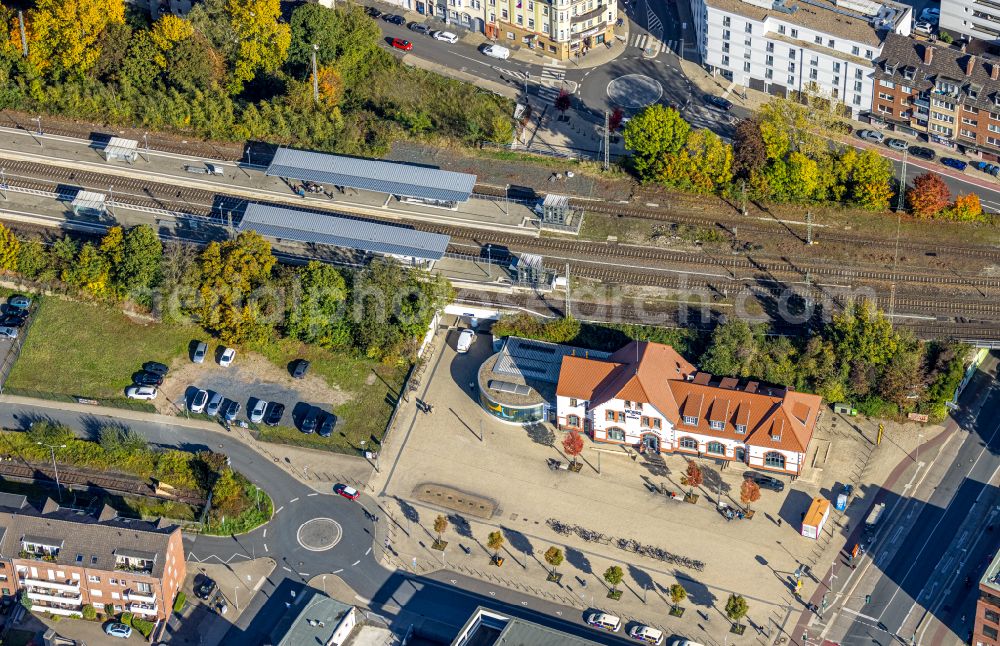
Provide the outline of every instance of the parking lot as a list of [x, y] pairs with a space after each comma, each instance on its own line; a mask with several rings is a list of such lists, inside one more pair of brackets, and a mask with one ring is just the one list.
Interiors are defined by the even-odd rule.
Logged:
[[329, 414], [334, 407], [348, 400], [342, 392], [329, 386], [322, 378], [310, 373], [301, 379], [293, 379], [290, 366], [279, 367], [257, 354], [238, 351], [232, 365], [223, 368], [217, 360], [222, 347], [212, 343], [203, 364], [194, 363], [188, 358], [175, 360], [154, 402], [159, 412], [167, 414], [185, 414], [195, 393], [202, 388], [210, 394], [218, 393], [228, 400], [240, 403], [241, 410], [236, 419], [245, 421], [255, 401], [277, 402], [286, 406], [279, 425], [298, 428], [310, 407], [317, 407]]

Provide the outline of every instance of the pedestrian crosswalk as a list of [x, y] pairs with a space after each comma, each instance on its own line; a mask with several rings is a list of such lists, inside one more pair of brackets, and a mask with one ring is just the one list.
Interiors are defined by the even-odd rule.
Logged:
[[546, 67], [543, 67], [543, 69], [541, 76], [542, 82], [553, 82], [558, 83], [563, 81], [566, 77], [566, 73], [564, 69], [553, 67]]
[[645, 50], [648, 47], [658, 47], [659, 51], [656, 53], [663, 53], [669, 50], [676, 53], [680, 51], [680, 41], [674, 40], [663, 42], [658, 42], [648, 34], [633, 34], [630, 39], [630, 45], [637, 48]]
[[561, 85], [565, 82], [566, 72], [560, 68], [544, 66], [542, 70], [540, 83], [537, 87], [537, 95], [546, 101], [554, 101], [559, 94], [561, 89]]

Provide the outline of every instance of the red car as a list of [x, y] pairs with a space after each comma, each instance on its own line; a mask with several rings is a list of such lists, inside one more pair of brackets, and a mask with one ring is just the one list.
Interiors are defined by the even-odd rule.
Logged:
[[356, 500], [359, 496], [359, 492], [355, 488], [341, 484], [334, 485], [334, 492], [345, 498], [352, 500]]
[[413, 46], [411, 42], [407, 40], [397, 38], [393, 38], [391, 43], [393, 47], [404, 51], [408, 51], [412, 50]]

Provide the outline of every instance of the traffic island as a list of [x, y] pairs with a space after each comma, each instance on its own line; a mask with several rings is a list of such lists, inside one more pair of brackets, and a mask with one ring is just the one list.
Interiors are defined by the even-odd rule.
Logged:
[[549, 582], [552, 582], [556, 584], [560, 584], [562, 578], [562, 574], [553, 572], [548, 575], [546, 580]]
[[684, 616], [685, 608], [678, 606], [672, 606], [669, 612], [670, 615], [679, 618]]
[[448, 541], [437, 539], [431, 545], [432, 549], [444, 552], [448, 544]]
[[738, 635], [743, 635], [745, 630], [746, 626], [738, 623], [733, 623], [730, 629], [730, 633]]
[[607, 596], [608, 599], [616, 600], [617, 601], [621, 599], [623, 591], [619, 590], [609, 590]]

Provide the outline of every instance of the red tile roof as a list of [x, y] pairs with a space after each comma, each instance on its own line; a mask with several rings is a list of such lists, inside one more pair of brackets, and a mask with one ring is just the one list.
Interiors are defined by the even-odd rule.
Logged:
[[[724, 378], [715, 386], [709, 373], [700, 373], [669, 346], [647, 342], [632, 342], [615, 353], [606, 361], [569, 356], [563, 358], [556, 394], [590, 401], [592, 407], [613, 399], [650, 403], [682, 433], [686, 430], [693, 433], [744, 442], [751, 445], [804, 453], [809, 442], [820, 410], [821, 400], [819, 396], [763, 386], [756, 382], [748, 382], [741, 390], [735, 378]], [[695, 425], [683, 424], [683, 417], [698, 418]], [[722, 422], [722, 429], [711, 429], [710, 422]], [[747, 427], [745, 433], [737, 433], [736, 425]]]

